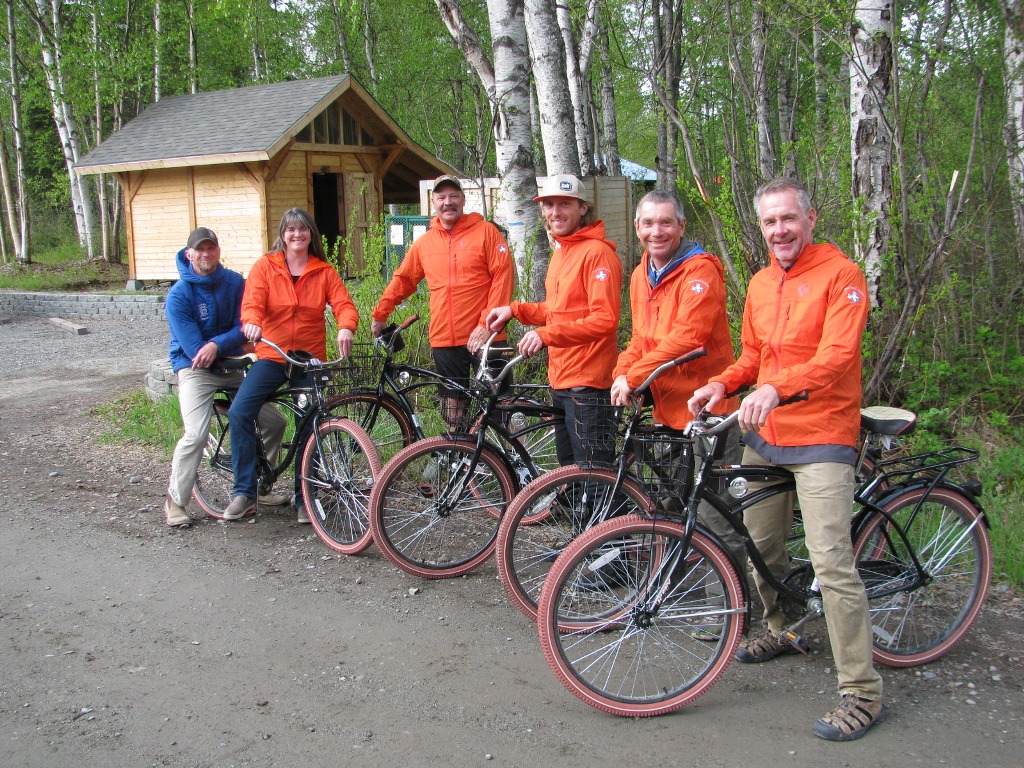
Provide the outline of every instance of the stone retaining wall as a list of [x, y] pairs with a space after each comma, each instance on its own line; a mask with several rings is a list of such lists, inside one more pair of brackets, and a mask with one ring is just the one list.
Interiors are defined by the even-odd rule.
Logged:
[[170, 360], [164, 359], [162, 360], [155, 360], [150, 363], [149, 370], [144, 379], [145, 391], [150, 400], [158, 400], [178, 392], [177, 375], [173, 372]]
[[117, 295], [0, 291], [0, 314], [24, 314], [54, 317], [86, 318], [94, 320], [153, 317], [164, 318], [165, 294]]

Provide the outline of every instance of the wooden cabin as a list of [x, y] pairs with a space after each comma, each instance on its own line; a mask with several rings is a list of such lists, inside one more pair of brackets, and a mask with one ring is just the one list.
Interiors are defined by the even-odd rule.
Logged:
[[175, 256], [195, 226], [206, 226], [218, 233], [224, 265], [245, 274], [277, 238], [280, 217], [291, 206], [309, 209], [329, 243], [348, 233], [353, 246], [344, 258], [350, 274], [360, 271], [362, 234], [388, 204], [419, 203], [421, 180], [458, 172], [415, 143], [353, 78], [342, 75], [163, 98], [85, 156], [77, 167], [81, 174], [113, 173], [124, 191], [130, 278], [136, 281], [178, 279]]

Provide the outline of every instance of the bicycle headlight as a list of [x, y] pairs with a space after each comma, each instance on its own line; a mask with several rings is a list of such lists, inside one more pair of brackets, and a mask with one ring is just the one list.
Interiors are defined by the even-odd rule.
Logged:
[[509, 423], [511, 427], [517, 430], [524, 428], [526, 425], [526, 416], [521, 412], [515, 412], [510, 415]]
[[730, 481], [728, 490], [730, 495], [735, 498], [743, 498], [749, 491], [748, 481], [742, 477], [737, 477]]
[[309, 403], [309, 397], [305, 394], [300, 394], [297, 399], [297, 404], [300, 409], [305, 410]]
[[411, 380], [411, 376], [408, 371], [402, 371], [398, 372], [397, 380], [399, 384], [403, 387], [408, 386]]

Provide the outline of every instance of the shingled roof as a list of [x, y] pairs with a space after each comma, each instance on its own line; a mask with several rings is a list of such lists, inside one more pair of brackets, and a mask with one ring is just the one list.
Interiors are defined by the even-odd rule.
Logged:
[[449, 167], [411, 140], [358, 83], [346, 74], [298, 81], [290, 81], [204, 93], [166, 97], [149, 108], [82, 158], [77, 167], [83, 174], [132, 171], [155, 168], [269, 160], [334, 100], [347, 90], [354, 90], [398, 143], [406, 146], [405, 163], [411, 161], [423, 179], [449, 172]]

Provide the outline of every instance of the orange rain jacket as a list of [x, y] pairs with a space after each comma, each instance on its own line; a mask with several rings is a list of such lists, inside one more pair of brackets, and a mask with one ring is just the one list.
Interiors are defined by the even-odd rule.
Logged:
[[[723, 266], [716, 257], [706, 252], [695, 253], [662, 279], [653, 289], [648, 278], [649, 256], [646, 251], [631, 278], [632, 336], [628, 346], [619, 354], [614, 376], [626, 375], [629, 387], [634, 390], [660, 365], [702, 346], [706, 349], [707, 355], [667, 371], [652, 383], [651, 391], [655, 402], [654, 417], [657, 422], [681, 430], [693, 419], [686, 405], [694, 391], [735, 362], [726, 309], [726, 292]], [[730, 413], [738, 407], [738, 400], [732, 397], [715, 407], [715, 413]]]
[[772, 254], [772, 263], [753, 277], [748, 288], [743, 322], [741, 355], [735, 364], [711, 381], [721, 381], [729, 392], [755, 381], [758, 385], [771, 384], [783, 400], [806, 390], [810, 399], [774, 409], [759, 434], [773, 446], [856, 445], [860, 422], [861, 386], [861, 342], [869, 310], [865, 279], [859, 267], [831, 244], [818, 244], [806, 246], [788, 272], [783, 270]]
[[514, 272], [508, 246], [497, 228], [477, 213], [467, 213], [460, 217], [450, 234], [435, 216], [428, 231], [413, 243], [382, 295], [371, 316], [377, 321], [385, 322], [396, 306], [413, 293], [420, 281], [426, 278], [429, 295], [430, 318], [429, 339], [432, 347], [449, 347], [465, 345], [476, 326], [484, 325], [490, 308], [507, 305], [512, 296]]
[[536, 329], [548, 351], [548, 377], [553, 389], [566, 389], [583, 386], [605, 389], [610, 387], [617, 349], [617, 329], [620, 313], [622, 278], [622, 265], [615, 251], [615, 243], [606, 239], [604, 223], [599, 221], [566, 237], [553, 237], [554, 247], [545, 280], [545, 301], [537, 303], [512, 302], [510, 306], [514, 317], [525, 325], [542, 326]]
[[[310, 254], [304, 271], [294, 285], [282, 252], [267, 253], [255, 263], [247, 279], [241, 307], [241, 323], [260, 326], [264, 337], [286, 350], [304, 350], [321, 359], [326, 359], [325, 305], [330, 305], [339, 329], [356, 330], [359, 318], [358, 311], [338, 273], [330, 264]], [[256, 344], [256, 351], [260, 358], [284, 362], [280, 356], [267, 345]]]

